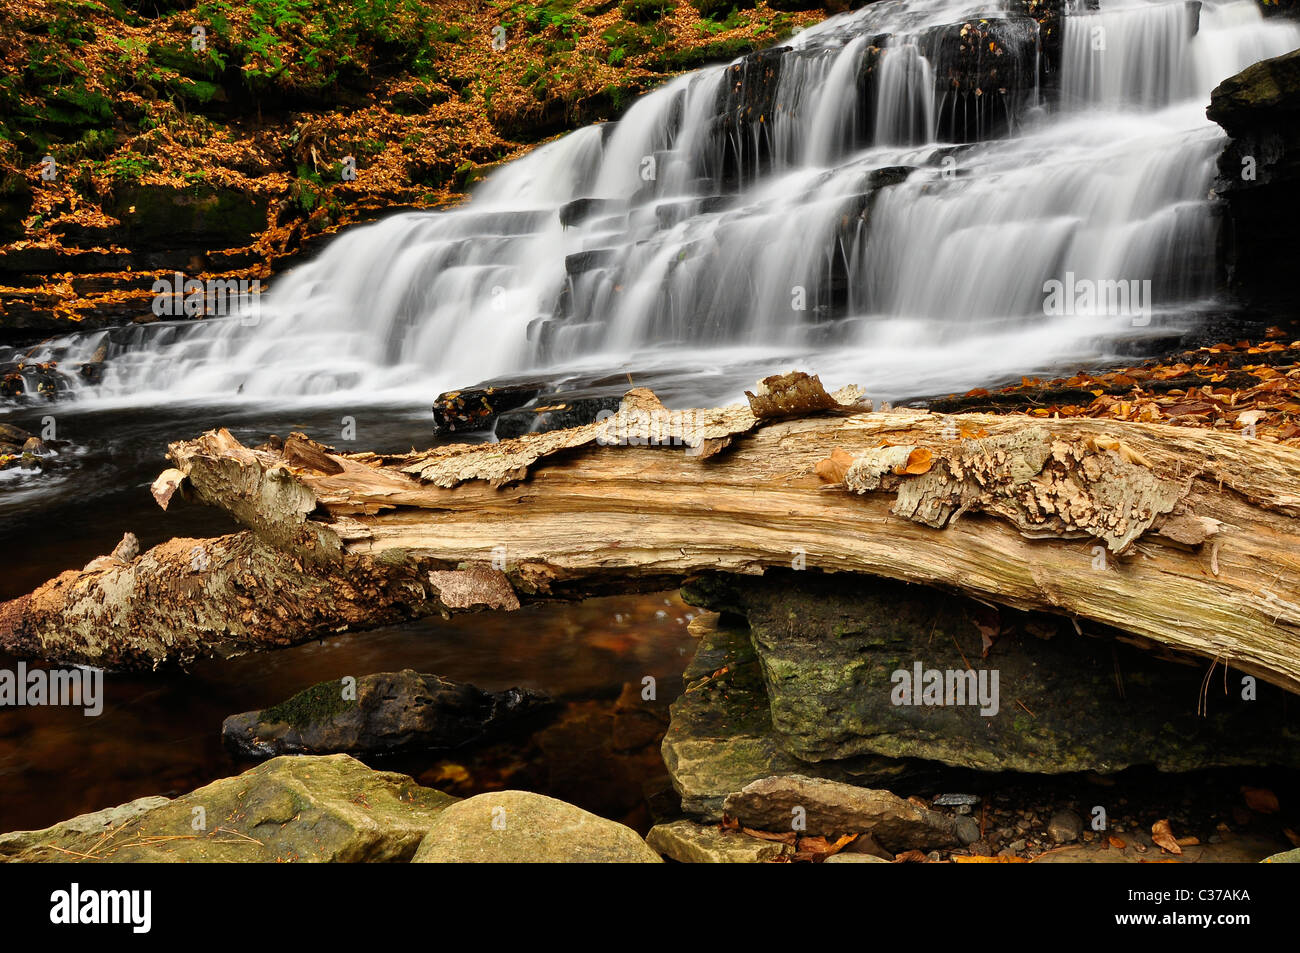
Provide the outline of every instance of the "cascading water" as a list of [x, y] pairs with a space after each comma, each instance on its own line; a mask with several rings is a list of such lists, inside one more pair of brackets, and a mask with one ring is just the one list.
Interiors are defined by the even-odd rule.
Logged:
[[[1042, 34], [1023, 1], [898, 0], [833, 18], [775, 50], [678, 78], [638, 101], [619, 122], [576, 131], [501, 169], [457, 211], [400, 214], [339, 236], [317, 259], [278, 279], [255, 324], [233, 320], [153, 325], [50, 342], [31, 356], [75, 364], [110, 343], [103, 383], [82, 386], [82, 399], [235, 401], [266, 399], [427, 400], [439, 391], [496, 377], [544, 371], [744, 368], [733, 384], [797, 364], [838, 383], [857, 380], [881, 397], [943, 391], [1106, 352], [1117, 340], [1193, 308], [1212, 292], [1214, 229], [1208, 194], [1222, 135], [1203, 115], [1212, 85], [1250, 63], [1300, 46], [1300, 26], [1262, 19], [1252, 2], [1101, 2], [1099, 10], [1065, 10], [1055, 93], [1039, 87], [1045, 60]], [[1046, 282], [1067, 279], [1148, 283], [1142, 318], [1086, 306], [1051, 312], [1044, 306]]]

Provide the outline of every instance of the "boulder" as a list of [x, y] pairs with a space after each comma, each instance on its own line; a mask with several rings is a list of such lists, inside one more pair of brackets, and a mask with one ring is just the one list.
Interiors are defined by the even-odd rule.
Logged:
[[0, 861], [36, 859], [26, 855], [30, 853], [56, 852], [47, 845], [60, 845], [89, 838], [97, 840], [118, 827], [154, 809], [171, 803], [167, 797], [149, 796], [99, 811], [83, 814], [38, 831], [20, 831], [0, 835]]
[[[961, 842], [955, 819], [919, 806], [887, 791], [870, 789], [829, 780], [795, 775], [786, 775], [760, 779], [724, 799], [724, 813], [747, 827], [775, 832], [797, 830], [810, 836], [834, 837], [845, 834], [869, 833], [876, 843], [894, 853], [915, 849], [923, 851], [955, 846]], [[805, 825], [801, 828], [793, 826], [796, 820]]]
[[721, 818], [724, 798], [755, 780], [777, 774], [810, 774], [870, 784], [884, 784], [899, 780], [913, 767], [907, 760], [867, 756], [814, 765], [802, 761], [787, 751], [773, 726], [758, 658], [745, 627], [724, 620], [720, 623], [710, 621], [692, 628], [701, 635], [701, 644], [683, 676], [687, 690], [670, 706], [670, 725], [661, 745], [662, 754], [686, 813], [715, 821]]
[[441, 811], [456, 801], [451, 796], [420, 786], [405, 775], [373, 771], [347, 755], [276, 758], [235, 777], [222, 779], [173, 800], [151, 798], [76, 819], [43, 831], [6, 835], [0, 842], [0, 859], [15, 861], [150, 862], [408, 862]]
[[[802, 761], [817, 763], [819, 770], [795, 772], [827, 776], [826, 768], [865, 755], [933, 760], [954, 766], [1039, 773], [1114, 772], [1145, 764], [1169, 771], [1248, 765], [1300, 765], [1300, 735], [1284, 716], [1287, 693], [1259, 682], [1255, 700], [1241, 699], [1239, 678], [1209, 695], [1206, 715], [1197, 714], [1204, 666], [1175, 664], [1108, 637], [1081, 637], [1066, 620], [991, 608], [968, 599], [894, 581], [783, 571], [760, 577], [717, 576], [697, 578], [682, 591], [690, 604], [747, 616], [777, 748]], [[944, 678], [943, 690], [927, 697], [921, 689], [937, 673]], [[921, 668], [922, 684], [914, 694], [904, 695]], [[990, 705], [976, 697], [986, 689]]]
[[322, 682], [269, 709], [230, 716], [223, 724], [223, 739], [229, 749], [244, 757], [261, 758], [303, 753], [393, 753], [405, 751], [451, 749], [498, 734], [505, 726], [550, 705], [549, 697], [531, 690], [514, 688], [498, 693], [407, 669], [396, 673], [377, 673], [356, 678], [355, 686], [339, 681]]
[[1016, 127], [1024, 110], [1036, 102], [1039, 62], [1039, 23], [1029, 16], [979, 18], [932, 28], [924, 32], [919, 41], [934, 69], [937, 97], [936, 110], [940, 118], [939, 141], [974, 142], [995, 138]]
[[457, 862], [492, 863], [659, 863], [663, 860], [632, 829], [588, 812], [566, 802], [524, 791], [501, 791], [478, 795], [460, 802], [442, 812], [425, 835], [412, 861], [420, 863]]
[[1263, 859], [1262, 863], [1300, 863], [1300, 848], [1273, 854]]
[[1283, 314], [1297, 314], [1290, 274], [1295, 221], [1300, 212], [1300, 49], [1253, 65], [1223, 82], [1213, 91], [1207, 115], [1222, 126], [1233, 139], [1219, 156], [1216, 192], [1226, 200], [1226, 222], [1221, 234], [1229, 288], [1245, 303]]
[[774, 861], [793, 853], [793, 847], [781, 842], [764, 840], [741, 832], [723, 830], [716, 826], [700, 824], [689, 820], [680, 820], [658, 825], [651, 829], [646, 838], [648, 845], [668, 858], [681, 863], [757, 863]]
[[128, 246], [137, 252], [157, 250], [171, 253], [178, 248], [185, 247], [205, 251], [240, 247], [250, 244], [267, 226], [268, 198], [250, 194], [247, 190], [206, 185], [178, 186], [131, 183], [117, 186], [105, 210], [123, 224], [117, 242]]

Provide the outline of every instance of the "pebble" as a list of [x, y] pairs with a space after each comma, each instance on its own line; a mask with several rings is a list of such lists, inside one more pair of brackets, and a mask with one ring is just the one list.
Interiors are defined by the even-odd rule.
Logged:
[[956, 818], [955, 831], [959, 839], [964, 846], [975, 842], [980, 839], [980, 832], [979, 825], [973, 818], [964, 816]]
[[1053, 814], [1048, 824], [1048, 833], [1057, 844], [1071, 843], [1077, 841], [1083, 830], [1083, 822], [1077, 813], [1071, 810], [1062, 810]]

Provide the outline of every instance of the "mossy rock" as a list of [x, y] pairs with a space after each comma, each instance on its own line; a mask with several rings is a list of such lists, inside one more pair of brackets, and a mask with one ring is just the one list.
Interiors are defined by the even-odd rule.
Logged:
[[144, 811], [127, 806], [115, 810], [113, 834], [105, 838], [105, 824], [91, 822], [97, 815], [85, 816], [38, 833], [25, 832], [0, 838], [0, 859], [13, 861], [152, 862], [408, 862], [439, 814], [457, 799], [420, 785], [405, 775], [373, 771], [345, 754], [323, 757], [279, 757], [237, 776], [223, 779], [170, 801], [132, 802]]
[[662, 863], [662, 859], [630, 828], [581, 809], [566, 802], [526, 791], [502, 791], [482, 794], [457, 803], [440, 814], [412, 859], [417, 863]]
[[203, 185], [180, 187], [126, 183], [116, 187], [105, 209], [122, 222], [124, 243], [138, 251], [145, 249], [173, 250], [179, 246], [189, 246], [212, 250], [240, 247], [250, 243], [266, 227], [268, 199], [239, 190]]
[[[1043, 773], [1116, 772], [1139, 765], [1170, 771], [1253, 765], [1300, 766], [1300, 730], [1286, 716], [1287, 693], [1260, 682], [1257, 700], [1240, 699], [1240, 680], [1226, 697], [1220, 689], [1208, 699], [1208, 714], [1199, 714], [1203, 668], [1165, 662], [1114, 639], [1082, 637], [1064, 620], [1003, 609], [999, 614], [972, 600], [890, 580], [809, 572], [771, 571], [764, 577], [718, 577], [694, 582], [683, 595], [699, 606], [744, 612], [760, 665], [774, 737], [790, 756], [821, 764], [867, 755], [930, 760], [958, 767]], [[987, 689], [999, 678], [992, 706], [971, 700], [932, 704], [917, 691], [918, 704], [895, 693], [919, 663], [923, 673], [985, 672]], [[981, 625], [995, 632], [991, 646], [982, 645]]]

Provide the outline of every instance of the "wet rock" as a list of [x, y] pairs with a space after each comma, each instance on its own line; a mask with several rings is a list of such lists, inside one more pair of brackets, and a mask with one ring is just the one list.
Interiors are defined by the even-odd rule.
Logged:
[[906, 775], [912, 766], [907, 761], [869, 756], [816, 764], [804, 762], [787, 752], [773, 728], [759, 661], [747, 631], [724, 620], [697, 627], [701, 646], [683, 674], [686, 690], [670, 707], [671, 722], [662, 744], [662, 753], [685, 812], [715, 821], [721, 818], [724, 798], [755, 780], [779, 774], [817, 775], [865, 784], [886, 785]]
[[721, 174], [721, 182], [729, 186], [752, 179], [770, 169], [772, 159], [770, 138], [765, 127], [768, 118], [776, 114], [783, 60], [792, 50], [788, 47], [776, 47], [747, 55], [726, 68], [726, 80], [720, 90], [715, 127], [717, 137], [723, 151]]
[[532, 405], [503, 413], [499, 417], [493, 432], [498, 439], [508, 439], [528, 433], [537, 433], [586, 425], [598, 420], [603, 412], [617, 411], [621, 401], [621, 395], [607, 395], [586, 397], [557, 394], [543, 394]]
[[1212, 93], [1207, 115], [1224, 128], [1233, 139], [1219, 157], [1216, 190], [1226, 200], [1227, 211], [1222, 251], [1227, 262], [1229, 288], [1248, 304], [1295, 314], [1294, 295], [1290, 274], [1293, 223], [1300, 212], [1300, 49], [1253, 65], [1222, 82]]
[[514, 688], [499, 693], [409, 670], [361, 676], [353, 685], [347, 680], [320, 683], [269, 709], [232, 716], [223, 722], [222, 736], [228, 748], [242, 757], [263, 758], [284, 754], [317, 753], [387, 754], [403, 751], [449, 749], [494, 736], [516, 720], [546, 709], [551, 699], [536, 691]]
[[868, 832], [879, 845], [895, 853], [913, 849], [924, 850], [955, 845], [959, 841], [953, 819], [918, 806], [887, 791], [875, 790], [823, 779], [788, 775], [760, 779], [724, 799], [724, 813], [747, 827], [776, 832], [791, 830], [796, 817], [805, 823], [807, 835], [832, 837], [848, 833]]
[[939, 98], [935, 109], [940, 118], [939, 140], [973, 143], [999, 136], [1016, 127], [1025, 108], [1034, 104], [1038, 78], [1039, 56], [1039, 24], [1028, 15], [975, 19], [928, 29], [919, 41], [934, 69]]
[[[1218, 696], [1205, 718], [1195, 712], [1200, 679], [1196, 668], [1161, 661], [1118, 641], [1077, 636], [1072, 628], [1048, 617], [1025, 616], [1006, 609], [997, 614], [968, 599], [887, 580], [856, 579], [805, 572], [770, 571], [763, 577], [711, 576], [694, 579], [683, 590], [684, 598], [693, 605], [747, 617], [752, 648], [759, 664], [748, 669], [763, 684], [751, 686], [750, 718], [761, 718], [759, 692], [765, 692], [774, 748], [801, 760], [823, 766], [866, 755], [923, 759], [986, 770], [1055, 773], [1092, 770], [1110, 774], [1134, 765], [1153, 765], [1164, 771], [1187, 771], [1206, 767], [1300, 763], [1300, 735], [1284, 716], [1285, 692], [1262, 687], [1257, 701]], [[898, 689], [915, 678], [916, 667], [962, 678], [971, 696], [944, 704], [945, 687], [925, 705], [920, 691], [909, 700]], [[989, 705], [977, 698], [980, 671], [984, 676]], [[995, 635], [984, 659], [981, 626]], [[973, 670], [974, 686], [961, 673]]]
[[429, 829], [412, 860], [418, 863], [457, 862], [496, 863], [662, 863], [660, 856], [630, 828], [587, 812], [566, 802], [530, 792], [504, 791], [482, 794], [460, 802], [442, 811]]
[[525, 405], [538, 396], [542, 385], [529, 383], [498, 386], [487, 386], [458, 391], [446, 392], [438, 397], [433, 407], [435, 433], [459, 433], [489, 430], [496, 417], [503, 412]]
[[[373, 771], [347, 755], [277, 758], [237, 776], [220, 780], [173, 800], [147, 799], [94, 815], [86, 815], [42, 832], [9, 835], [0, 842], [0, 858], [16, 861], [157, 862], [397, 862], [410, 860], [440, 812], [456, 801], [447, 794], [421, 787], [405, 775]], [[104, 837], [110, 823], [114, 833]], [[7, 852], [4, 843], [16, 846]]]
[[627, 203], [617, 200], [597, 198], [577, 198], [560, 207], [558, 214], [561, 224], [566, 227], [583, 223], [593, 217], [624, 213], [627, 211]]
[[0, 423], [0, 452], [19, 452], [30, 440], [34, 439], [33, 435], [22, 429], [6, 423]]
[[35, 859], [30, 854], [39, 853], [49, 845], [61, 845], [85, 838], [99, 839], [112, 830], [154, 809], [170, 803], [167, 797], [152, 796], [142, 798], [114, 807], [81, 815], [38, 831], [21, 831], [0, 835], [0, 860], [24, 860]]
[[679, 820], [671, 823], [658, 825], [651, 829], [646, 838], [648, 845], [667, 858], [683, 863], [754, 863], [769, 862], [793, 853], [793, 848], [785, 843], [763, 840], [740, 832], [720, 830], [717, 826], [699, 824], [688, 820]]
[[1078, 840], [1083, 830], [1083, 822], [1078, 814], [1070, 810], [1064, 810], [1053, 814], [1047, 825], [1048, 833], [1056, 843], [1061, 844], [1074, 842]]
[[1262, 863], [1300, 863], [1300, 847], [1289, 851], [1273, 854], [1263, 859]]
[[266, 227], [268, 200], [241, 189], [202, 185], [182, 187], [129, 183], [118, 186], [106, 211], [122, 223], [116, 240], [138, 252], [154, 250], [171, 253], [185, 246], [204, 250], [242, 247], [250, 243]]

